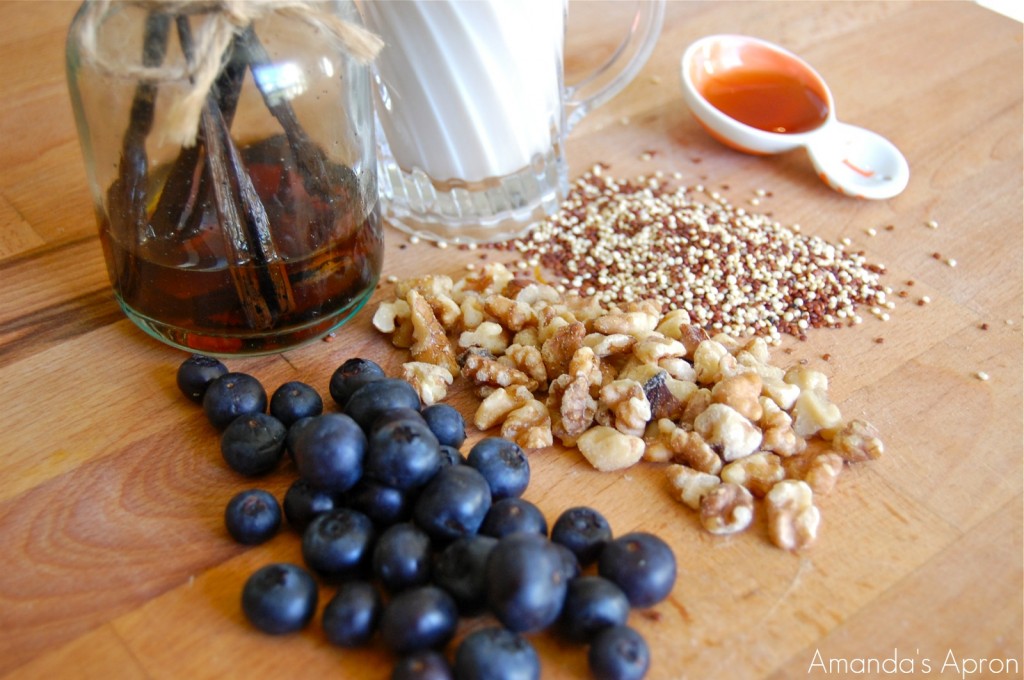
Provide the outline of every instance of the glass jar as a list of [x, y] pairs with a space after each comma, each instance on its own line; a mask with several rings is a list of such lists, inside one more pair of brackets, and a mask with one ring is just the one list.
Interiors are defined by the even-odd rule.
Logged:
[[[306, 3], [298, 10], [273, 0], [239, 0], [176, 2], [87, 0], [76, 15], [67, 38], [67, 76], [107, 267], [116, 298], [129, 318], [153, 337], [190, 351], [221, 355], [261, 354], [280, 351], [325, 335], [349, 319], [369, 298], [382, 271], [383, 241], [378, 200], [374, 131], [368, 62], [376, 48], [351, 2]], [[369, 40], [369, 45], [352, 42], [352, 34]]]

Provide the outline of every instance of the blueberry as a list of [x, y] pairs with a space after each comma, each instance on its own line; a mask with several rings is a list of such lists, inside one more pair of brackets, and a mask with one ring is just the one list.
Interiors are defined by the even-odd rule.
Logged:
[[530, 502], [521, 498], [510, 497], [502, 499], [493, 503], [484, 520], [479, 530], [482, 534], [499, 538], [515, 532], [527, 532], [547, 535], [547, 523], [543, 514], [537, 506]]
[[598, 573], [621, 587], [633, 607], [648, 607], [661, 601], [672, 591], [676, 576], [676, 561], [672, 550], [661, 538], [645, 532], [635, 532], [621, 536], [605, 545], [598, 560]]
[[395, 662], [390, 680], [453, 680], [454, 676], [451, 667], [442, 653], [432, 650], [423, 650], [402, 657]]
[[345, 505], [361, 512], [369, 517], [376, 524], [382, 526], [389, 526], [410, 519], [412, 514], [412, 500], [406, 492], [394, 488], [364, 477], [351, 489], [345, 495]]
[[202, 403], [205, 392], [210, 382], [228, 372], [227, 367], [220, 361], [212, 357], [194, 354], [183, 362], [178, 368], [176, 379], [179, 390], [189, 399], [197, 403]]
[[642, 637], [633, 628], [623, 625], [604, 628], [595, 635], [588, 651], [588, 665], [595, 680], [639, 680], [644, 677], [649, 667], [650, 657], [648, 646]]
[[379, 416], [388, 411], [401, 408], [420, 410], [420, 399], [415, 389], [405, 380], [394, 378], [382, 378], [368, 383], [358, 388], [351, 396], [344, 409], [345, 413], [353, 419], [364, 431], [368, 431]]
[[229, 467], [239, 473], [248, 476], [257, 476], [265, 474], [277, 467], [283, 455], [287, 431], [283, 424], [272, 416], [262, 413], [238, 416], [223, 431], [220, 443], [222, 455]]
[[222, 429], [239, 416], [265, 412], [267, 407], [267, 395], [261, 383], [254, 377], [244, 373], [230, 372], [222, 375], [209, 383], [203, 397], [203, 408], [208, 419], [215, 428]]
[[488, 557], [498, 542], [497, 538], [481, 535], [472, 535], [455, 540], [444, 548], [436, 557], [433, 564], [433, 582], [447, 591], [454, 599], [461, 613], [468, 615], [479, 614], [486, 606], [486, 567]]
[[426, 585], [430, 578], [431, 556], [430, 537], [412, 523], [399, 523], [390, 527], [380, 535], [373, 550], [372, 561], [373, 573], [387, 590], [393, 593], [410, 587]]
[[272, 395], [269, 402], [269, 412], [287, 427], [304, 418], [319, 415], [323, 412], [323, 402], [318, 392], [308, 384], [297, 381], [283, 383]]
[[254, 545], [262, 543], [274, 536], [280, 527], [282, 520], [281, 508], [276, 498], [267, 491], [259, 489], [249, 489], [236, 494], [225, 507], [225, 524], [230, 535], [239, 543], [247, 545]]
[[629, 601], [620, 588], [610, 581], [602, 577], [589, 575], [575, 578], [569, 582], [560, 621], [562, 631], [569, 640], [582, 643], [587, 642], [601, 629], [626, 623], [630, 609]]
[[544, 536], [528, 533], [515, 533], [500, 539], [488, 558], [486, 569], [487, 599], [490, 610], [505, 627], [515, 632], [539, 631], [553, 623], [562, 609], [567, 587], [560, 554]]
[[312, 421], [304, 425], [294, 444], [295, 463], [300, 476], [316, 486], [335, 493], [347, 491], [360, 479], [367, 443], [364, 433], [352, 419], [343, 414], [331, 413], [314, 417]]
[[402, 591], [393, 597], [384, 608], [380, 625], [381, 635], [387, 647], [395, 653], [404, 654], [427, 649], [443, 647], [454, 635], [458, 621], [458, 612], [454, 600], [443, 590], [434, 586], [423, 586]]
[[466, 464], [466, 460], [459, 450], [453, 447], [446, 445], [441, 445], [439, 449], [441, 456], [441, 462], [442, 466], [453, 466]]
[[285, 452], [294, 460], [294, 455], [295, 443], [303, 428], [314, 420], [315, 416], [308, 416], [300, 419], [291, 424], [288, 429], [285, 441]]
[[371, 583], [359, 580], [353, 580], [341, 584], [336, 593], [326, 605], [323, 612], [321, 622], [326, 639], [333, 644], [342, 647], [360, 647], [368, 644], [376, 631], [383, 606], [379, 592]]
[[562, 572], [567, 583], [581, 574], [582, 569], [576, 556], [567, 548], [563, 545], [552, 542], [551, 545], [559, 555], [561, 562]]
[[335, 495], [322, 489], [315, 487], [305, 480], [300, 478], [291, 484], [285, 494], [283, 502], [283, 509], [285, 517], [290, 525], [300, 532], [304, 531], [311, 521], [318, 516], [336, 508], [337, 504]]
[[612, 531], [608, 522], [600, 513], [590, 507], [574, 507], [565, 511], [556, 519], [551, 531], [551, 540], [565, 546], [575, 554], [581, 566], [588, 566], [596, 561], [606, 543], [612, 539]]
[[303, 533], [302, 542], [302, 555], [307, 565], [314, 571], [329, 579], [337, 579], [360, 576], [368, 571], [375, 537], [375, 529], [370, 519], [361, 513], [347, 508], [339, 508], [318, 516], [309, 525]]
[[486, 480], [475, 468], [467, 466], [443, 467], [421, 491], [414, 505], [413, 514], [416, 523], [436, 542], [445, 542], [477, 532], [491, 504], [491, 492]]
[[537, 653], [529, 641], [514, 632], [498, 627], [493, 626], [474, 631], [465, 637], [456, 650], [454, 666], [456, 677], [460, 680], [537, 680], [540, 676], [540, 661]]
[[346, 361], [332, 374], [329, 384], [329, 393], [335, 402], [344, 409], [349, 398], [356, 389], [369, 382], [385, 378], [386, 374], [380, 366], [371, 360], [359, 358], [354, 358]]
[[441, 467], [439, 446], [436, 439], [424, 423], [407, 420], [397, 420], [381, 427], [369, 438], [367, 454], [364, 464], [364, 473], [371, 478], [398, 489], [407, 490], [418, 488], [426, 484]]
[[318, 592], [316, 582], [308, 571], [296, 565], [285, 563], [264, 566], [249, 577], [242, 591], [242, 609], [247, 618], [257, 629], [270, 634], [283, 634], [296, 631], [308, 624], [315, 614], [318, 600]]
[[527, 488], [530, 478], [530, 468], [528, 460], [524, 452], [515, 442], [499, 437], [489, 437], [483, 439], [472, 447], [467, 458], [468, 465], [478, 470], [485, 478], [490, 486], [493, 499], [498, 501], [502, 498], [520, 496]]
[[373, 421], [368, 432], [368, 436], [372, 436], [378, 429], [395, 421], [400, 420], [413, 420], [425, 425], [426, 423], [421, 414], [418, 410], [407, 407], [384, 410]]
[[466, 440], [465, 422], [460, 412], [450, 405], [442, 403], [437, 403], [426, 407], [422, 411], [422, 417], [441, 444], [459, 449]]

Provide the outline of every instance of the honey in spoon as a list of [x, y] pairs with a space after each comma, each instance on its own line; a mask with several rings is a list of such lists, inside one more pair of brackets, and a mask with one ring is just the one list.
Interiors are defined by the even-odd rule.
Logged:
[[796, 133], [810, 131], [822, 125], [828, 117], [829, 109], [825, 95], [816, 88], [812, 79], [782, 70], [772, 70], [739, 66], [707, 77], [702, 86], [702, 95], [716, 108], [737, 121], [764, 131], [778, 133]]

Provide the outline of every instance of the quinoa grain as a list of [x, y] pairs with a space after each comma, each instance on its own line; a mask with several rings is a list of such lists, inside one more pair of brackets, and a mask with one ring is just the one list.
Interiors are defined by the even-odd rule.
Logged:
[[[720, 193], [700, 187], [671, 188], [659, 176], [619, 179], [609, 176], [599, 164], [576, 181], [559, 210], [523, 238], [494, 246], [539, 263], [569, 290], [597, 297], [603, 304], [623, 304], [651, 298], [669, 307], [685, 310], [698, 326], [740, 337], [759, 335], [776, 345], [784, 333], [804, 339], [809, 328], [842, 327], [860, 305], [886, 305], [886, 293], [879, 280], [886, 268], [867, 262], [862, 252], [849, 252], [847, 238], [839, 245], [801, 234], [798, 225], [785, 226], [770, 218], [731, 205]], [[707, 201], [697, 200], [705, 192]]]

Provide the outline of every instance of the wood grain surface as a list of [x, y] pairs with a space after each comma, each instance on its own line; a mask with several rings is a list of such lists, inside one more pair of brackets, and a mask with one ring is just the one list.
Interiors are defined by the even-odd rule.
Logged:
[[[620, 177], [662, 170], [719, 190], [738, 205], [760, 188], [771, 192], [758, 209], [835, 242], [845, 237], [888, 268], [884, 281], [897, 291], [916, 283], [885, 324], [869, 315], [860, 327], [813, 331], [805, 342], [789, 339], [772, 353], [778, 365], [804, 360], [828, 374], [831, 394], [846, 418], [863, 417], [882, 430], [886, 457], [845, 471], [835, 492], [820, 500], [823, 522], [819, 543], [809, 551], [793, 555], [770, 546], [763, 522], [733, 539], [711, 537], [672, 495], [655, 464], [602, 475], [575, 452], [554, 448], [532, 454], [533, 480], [526, 494], [551, 518], [573, 504], [593, 504], [609, 518], [617, 534], [640, 528], [663, 536], [679, 557], [679, 578], [670, 599], [629, 619], [652, 647], [650, 678], [832, 677], [814, 662], [896, 659], [909, 677], [959, 677], [975, 663], [985, 677], [1021, 677], [1022, 651], [1022, 233], [1022, 25], [966, 2], [672, 2], [653, 57], [629, 88], [574, 129], [567, 148], [573, 177], [602, 160]], [[14, 678], [388, 678], [390, 660], [380, 643], [359, 651], [333, 649], [315, 625], [296, 635], [271, 639], [246, 626], [239, 607], [240, 586], [252, 570], [273, 560], [300, 560], [298, 539], [288, 531], [260, 548], [242, 548], [226, 537], [221, 514], [228, 497], [251, 484], [225, 469], [212, 427], [175, 389], [175, 370], [185, 354], [150, 339], [123, 316], [110, 293], [66, 87], [62, 49], [73, 2], [0, 2], [0, 540], [0, 676]], [[833, 193], [816, 179], [803, 153], [750, 158], [709, 140], [684, 108], [678, 86], [678, 58], [691, 40], [717, 32], [747, 33], [778, 42], [809, 60], [830, 83], [841, 119], [878, 131], [900, 145], [911, 165], [911, 183], [901, 196], [885, 202], [856, 201]], [[347, 357], [369, 356], [394, 373], [407, 357], [372, 329], [365, 311], [328, 341], [273, 356], [229, 361], [273, 388], [289, 379], [305, 380], [325, 393], [330, 373]], [[617, 44], [626, 10], [622, 4], [584, 2], [572, 4], [566, 71], [571, 79], [604, 60]], [[384, 275], [444, 273], [459, 277], [475, 254], [417, 244], [389, 228]], [[585, 652], [548, 634], [533, 635], [546, 678], [587, 677]], [[287, 466], [259, 483], [280, 496], [294, 474]], [[469, 415], [475, 399], [461, 387], [448, 400]], [[931, 257], [934, 251], [958, 261], [954, 269]], [[369, 307], [391, 293], [384, 284]]]

